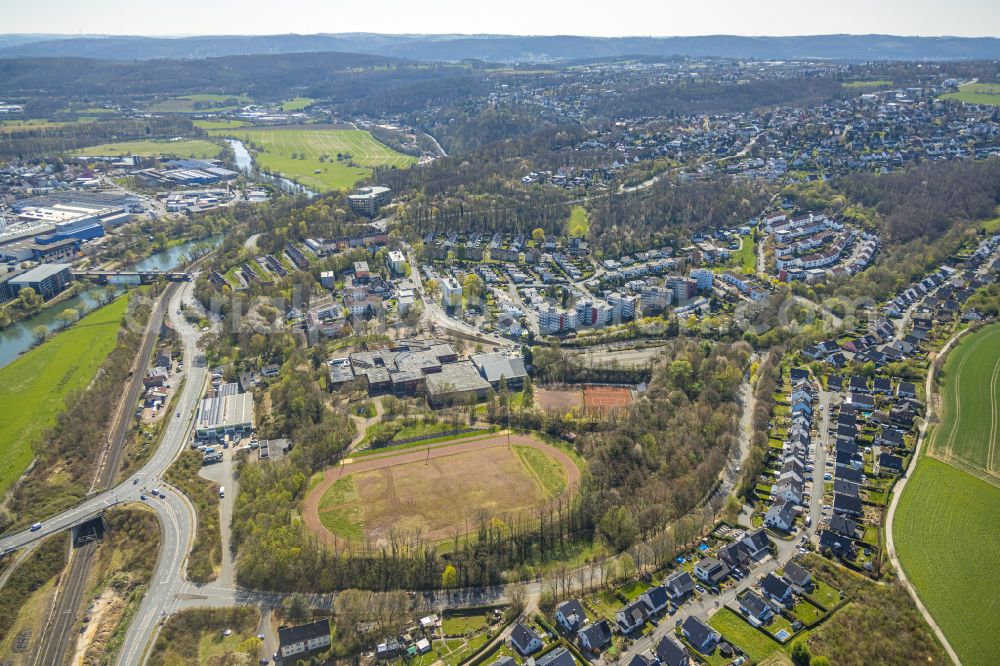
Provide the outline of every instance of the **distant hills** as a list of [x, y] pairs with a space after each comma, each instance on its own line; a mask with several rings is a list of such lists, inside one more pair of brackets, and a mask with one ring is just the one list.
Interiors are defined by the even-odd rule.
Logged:
[[818, 59], [854, 61], [885, 60], [951, 60], [1000, 58], [1000, 38], [910, 37], [883, 35], [829, 35], [786, 37], [752, 37], [725, 35], [690, 37], [634, 37], [612, 38], [569, 36], [448, 35], [390, 35], [367, 33], [300, 35], [167, 37], [109, 36], [0, 35], [0, 57], [78, 57], [119, 60], [176, 59], [196, 59], [222, 56], [324, 52], [356, 53], [428, 61], [454, 61], [474, 59], [503, 63], [548, 62], [630, 56], [712, 56], [769, 60]]

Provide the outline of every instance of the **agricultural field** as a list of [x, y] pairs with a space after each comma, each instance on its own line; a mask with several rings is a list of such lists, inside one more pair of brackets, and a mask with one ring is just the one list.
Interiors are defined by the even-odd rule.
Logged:
[[1000, 324], [995, 324], [968, 335], [948, 356], [942, 371], [940, 388], [941, 400], [940, 422], [934, 429], [928, 443], [928, 454], [949, 463], [1000, 487], [1000, 463], [997, 459], [997, 450], [1000, 439]]
[[560, 450], [523, 435], [512, 435], [509, 448], [506, 435], [493, 434], [479, 439], [464, 439], [448, 445], [406, 450], [382, 456], [359, 457], [327, 472], [327, 478], [312, 491], [306, 501], [306, 523], [321, 533], [327, 532], [340, 539], [355, 540], [365, 537], [377, 543], [392, 530], [412, 531], [419, 528], [429, 541], [443, 541], [477, 527], [477, 517], [483, 510], [494, 516], [528, 510], [559, 493], [574, 490], [579, 486], [580, 472], [570, 458]]
[[57, 414], [62, 412], [66, 395], [85, 388], [92, 380], [97, 370], [114, 348], [118, 332], [127, 306], [128, 298], [124, 297], [87, 315], [76, 324], [20, 357], [0, 370], [0, 476], [0, 496], [26, 470], [34, 455], [34, 447], [40, 445], [42, 433], [54, 425]]
[[1000, 550], [1000, 489], [934, 458], [924, 457], [919, 462], [900, 499], [894, 523], [894, 536], [900, 561], [922, 600], [945, 634], [964, 664], [971, 666], [995, 663], [995, 655], [989, 642], [981, 639], [996, 630], [996, 621], [1000, 614], [1000, 578], [996, 574], [996, 555]]
[[[396, 152], [374, 139], [370, 133], [362, 130], [337, 129], [323, 125], [293, 126], [252, 128], [233, 130], [212, 130], [213, 134], [232, 136], [241, 140], [255, 151], [255, 159], [262, 168], [281, 175], [315, 190], [328, 191], [352, 187], [358, 181], [371, 175], [370, 167], [380, 165], [404, 167], [416, 162], [416, 158]], [[337, 154], [350, 155], [350, 160], [337, 158]]]
[[959, 92], [942, 95], [939, 99], [951, 99], [973, 104], [1000, 106], [1000, 83], [971, 83], [960, 86]]
[[71, 152], [72, 155], [87, 156], [124, 156], [153, 157], [166, 156], [182, 158], [207, 159], [218, 157], [222, 149], [220, 145], [209, 140], [197, 139], [187, 139], [179, 141], [130, 141], [102, 144], [79, 149]]
[[165, 113], [213, 113], [238, 108], [253, 101], [245, 94], [235, 95], [213, 94], [194, 94], [171, 98], [157, 102], [151, 105], [148, 110], [152, 112]]

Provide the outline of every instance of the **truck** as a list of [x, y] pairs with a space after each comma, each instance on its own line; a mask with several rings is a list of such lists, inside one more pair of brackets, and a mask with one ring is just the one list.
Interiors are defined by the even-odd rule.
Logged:
[[225, 490], [224, 486], [220, 486], [219, 490], [219, 494], [218, 492], [220, 498], [224, 498], [225, 496]]

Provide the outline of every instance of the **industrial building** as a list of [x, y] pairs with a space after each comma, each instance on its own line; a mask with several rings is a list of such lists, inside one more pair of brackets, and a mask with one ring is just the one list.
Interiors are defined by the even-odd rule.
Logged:
[[348, 204], [355, 212], [370, 216], [374, 216], [378, 209], [390, 202], [392, 197], [392, 189], [385, 187], [376, 186], [359, 188], [352, 194], [348, 196]]
[[15, 297], [23, 288], [30, 287], [46, 300], [53, 298], [67, 288], [73, 281], [70, 264], [45, 264], [36, 267], [7, 280], [6, 284], [11, 297]]
[[197, 186], [217, 183], [232, 180], [238, 176], [237, 172], [222, 167], [209, 161], [191, 159], [189, 160], [174, 160], [166, 163], [169, 168], [163, 169], [146, 169], [135, 172], [136, 176], [155, 186], [176, 187]]
[[253, 427], [254, 402], [252, 393], [240, 393], [238, 383], [227, 383], [219, 386], [215, 396], [203, 398], [196, 417], [196, 438], [202, 440], [218, 439], [228, 435], [239, 437], [251, 434]]
[[509, 356], [498, 353], [476, 353], [469, 358], [481, 376], [495, 389], [499, 389], [501, 378], [505, 378], [508, 389], [518, 390], [522, 387], [527, 374], [522, 356]]

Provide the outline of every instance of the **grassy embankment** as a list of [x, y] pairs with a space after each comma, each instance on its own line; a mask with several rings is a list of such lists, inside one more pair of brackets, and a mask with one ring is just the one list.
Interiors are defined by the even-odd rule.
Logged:
[[184, 451], [167, 471], [165, 479], [183, 492], [194, 504], [197, 516], [197, 532], [188, 561], [187, 572], [190, 581], [201, 584], [214, 580], [217, 567], [221, 564], [222, 554], [219, 508], [218, 485], [197, 475], [202, 467], [203, 454], [199, 451], [190, 449]]
[[37, 637], [37, 628], [44, 619], [54, 588], [54, 579], [66, 566], [70, 534], [65, 532], [46, 538], [11, 574], [6, 584], [0, 590], [0, 660], [10, 658], [18, 634], [25, 630], [32, 630], [32, 639]]
[[126, 296], [81, 318], [78, 323], [24, 354], [0, 371], [0, 453], [3, 459], [0, 463], [0, 496], [26, 470], [34, 455], [34, 448], [42, 444], [42, 434], [55, 423], [56, 417], [62, 410], [66, 396], [72, 392], [84, 390], [91, 381], [98, 369], [113, 349], [128, 301]]

